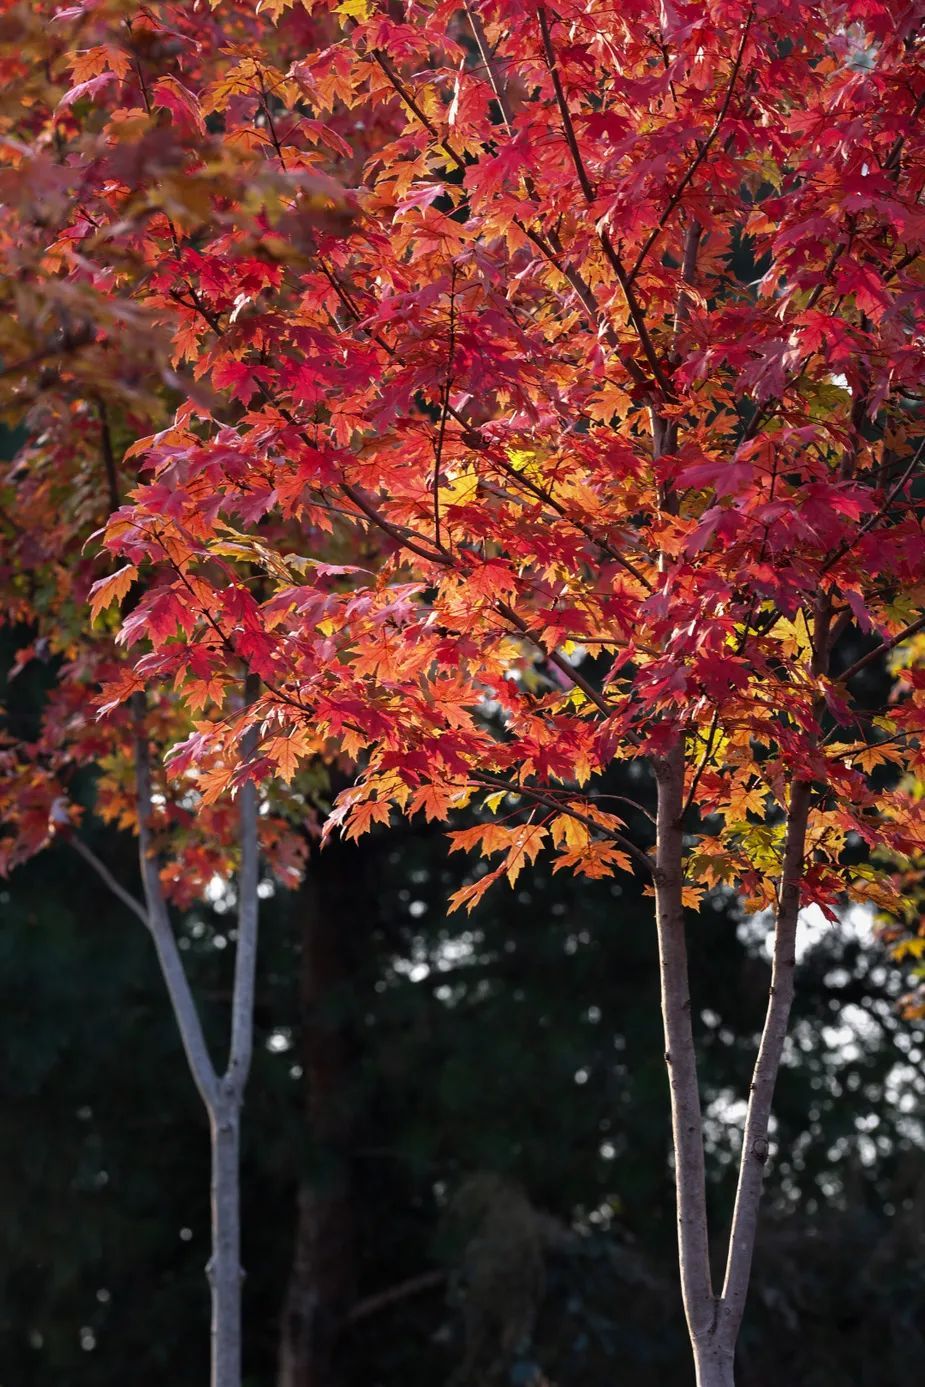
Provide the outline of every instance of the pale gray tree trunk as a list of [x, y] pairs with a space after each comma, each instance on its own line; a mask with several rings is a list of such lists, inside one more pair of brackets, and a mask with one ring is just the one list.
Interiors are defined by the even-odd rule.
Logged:
[[683, 850], [681, 817], [684, 801], [684, 749], [682, 740], [657, 766], [658, 818], [656, 857], [656, 899], [665, 1053], [670, 1088], [678, 1229], [678, 1251], [683, 1301], [699, 1387], [733, 1387], [735, 1348], [748, 1290], [768, 1144], [772, 1100], [784, 1046], [794, 990], [795, 942], [800, 886], [811, 788], [806, 782], [794, 781], [791, 791], [783, 865], [774, 930], [773, 970], [765, 1023], [755, 1063], [743, 1137], [737, 1194], [730, 1232], [726, 1274], [721, 1295], [714, 1295], [710, 1268], [702, 1120], [692, 1026], [684, 916], [681, 898]]
[[216, 1111], [210, 1112], [211, 1160], [212, 1254], [207, 1270], [211, 1291], [211, 1387], [238, 1387], [241, 1381], [241, 1285], [239, 1176], [240, 1104], [233, 1095], [221, 1101]]
[[696, 1387], [734, 1387], [734, 1353], [709, 1342], [701, 1345], [695, 1342], [692, 1346], [694, 1355], [696, 1375]]
[[658, 798], [655, 884], [662, 1012], [665, 1047], [664, 1055], [669, 1080], [674, 1154], [679, 1263], [684, 1309], [692, 1344], [711, 1334], [716, 1314], [711, 1282], [706, 1207], [705, 1170], [700, 1101], [691, 1017], [684, 911], [682, 901], [682, 813], [684, 797], [684, 744], [680, 736], [677, 744], [656, 767]]
[[[136, 725], [136, 777], [140, 865], [145, 903], [128, 893], [83, 841], [72, 839], [73, 846], [121, 901], [131, 909], [151, 933], [188, 1064], [208, 1115], [211, 1147], [211, 1254], [206, 1270], [211, 1290], [211, 1352], [210, 1387], [241, 1387], [242, 1336], [241, 1317], [240, 1190], [239, 1186], [241, 1110], [252, 1056], [254, 995], [258, 932], [258, 810], [256, 788], [250, 781], [239, 792], [239, 837], [241, 862], [237, 884], [237, 934], [228, 1067], [220, 1076], [212, 1062], [171, 923], [151, 838], [152, 793], [143, 696], [136, 695], [134, 706]], [[242, 756], [251, 755], [256, 734], [250, 731], [242, 740]]]

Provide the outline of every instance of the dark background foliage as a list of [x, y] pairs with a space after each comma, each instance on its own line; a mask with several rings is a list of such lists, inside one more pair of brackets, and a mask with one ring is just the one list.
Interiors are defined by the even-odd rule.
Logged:
[[[314, 1298], [317, 1382], [407, 1387], [450, 1380], [574, 1384], [687, 1384], [690, 1375], [673, 1262], [674, 1229], [651, 905], [632, 885], [585, 884], [536, 872], [517, 893], [493, 892], [473, 918], [445, 917], [443, 902], [471, 865], [446, 853], [442, 835], [399, 828], [313, 856], [309, 884], [296, 895], [277, 892], [264, 901], [258, 1059], [247, 1099], [244, 1186], [248, 1383], [271, 1387], [288, 1309]], [[0, 938], [0, 1218], [4, 1248], [0, 1286], [1, 1387], [118, 1387], [129, 1379], [196, 1387], [207, 1377], [208, 1138], [145, 933], [64, 844], [3, 884]], [[817, 930], [800, 968], [799, 1002], [777, 1107], [778, 1124], [760, 1258], [739, 1362], [744, 1385], [911, 1382], [922, 1359], [925, 1197], [921, 1156], [921, 1035], [893, 1010], [897, 980], [874, 944], [850, 928]], [[731, 1203], [737, 1110], [752, 1057], [767, 973], [760, 928], [743, 926], [731, 902], [720, 900], [692, 930], [695, 1003], [702, 1048], [714, 1214], [721, 1229]], [[220, 1034], [232, 945], [222, 898], [178, 923], [198, 998]], [[89, 824], [90, 841], [124, 880], [135, 882], [133, 844]]]

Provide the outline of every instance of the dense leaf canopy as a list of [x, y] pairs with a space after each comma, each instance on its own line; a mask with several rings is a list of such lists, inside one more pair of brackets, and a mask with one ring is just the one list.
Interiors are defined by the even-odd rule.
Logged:
[[[307, 758], [341, 752], [363, 763], [335, 814], [355, 835], [399, 806], [440, 820], [472, 794], [486, 794], [498, 817], [456, 840], [501, 862], [456, 899], [467, 903], [550, 847], [560, 865], [594, 876], [648, 862], [596, 780], [614, 758], [659, 755], [682, 732], [688, 743], [687, 793], [709, 826], [686, 863], [688, 903], [723, 881], [770, 905], [783, 841], [778, 820], [795, 775], [815, 782], [803, 895], [829, 908], [841, 892], [887, 906], [896, 898], [850, 846], [916, 850], [922, 827], [906, 796], [876, 778], [882, 762], [920, 763], [921, 669], [903, 666], [890, 707], [866, 709], [836, 644], [849, 627], [890, 648], [918, 627], [924, 557], [916, 480], [921, 457], [923, 92], [916, 5], [747, 3], [589, 5], [163, 4], [104, 3], [5, 7], [3, 256], [9, 276], [2, 342], [6, 391], [40, 425], [18, 462], [11, 546], [38, 577], [17, 580], [6, 600], [23, 619], [54, 614], [42, 640], [71, 660], [44, 743], [10, 797], [22, 854], [43, 842], [55, 786], [46, 772], [112, 745], [102, 802], [127, 822], [119, 704], [143, 684], [163, 689], [160, 728], [186, 803], [185, 890], [208, 878], [224, 836], [220, 796], [243, 776], [290, 781]], [[242, 671], [260, 676], [260, 747], [240, 765]], [[103, 616], [90, 644], [74, 630], [92, 579], [95, 613], [130, 595], [115, 654]], [[271, 815], [264, 845], [293, 873], [295, 849]], [[98, 681], [110, 723], [92, 724], [86, 686]], [[82, 546], [111, 510], [104, 538], [115, 565]]]

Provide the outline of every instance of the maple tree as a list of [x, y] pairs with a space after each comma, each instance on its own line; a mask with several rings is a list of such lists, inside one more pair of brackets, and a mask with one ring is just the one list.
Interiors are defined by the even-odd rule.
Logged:
[[[300, 767], [339, 754], [358, 767], [326, 825], [353, 837], [398, 811], [440, 821], [474, 800], [485, 812], [451, 842], [488, 860], [452, 901], [469, 909], [503, 876], [512, 884], [542, 851], [581, 875], [641, 872], [654, 894], [674, 1141], [681, 1284], [699, 1383], [731, 1384], [791, 999], [798, 910], [811, 902], [831, 915], [847, 897], [901, 918], [909, 903], [876, 854], [913, 863], [925, 845], [915, 781], [922, 771], [925, 546], [922, 541], [923, 183], [921, 3], [661, 2], [326, 3], [86, 2], [36, 11], [8, 3], [5, 112], [3, 373], [12, 407], [32, 409], [30, 440], [11, 474], [9, 616], [37, 623], [65, 665], [40, 740], [12, 747], [4, 800], [11, 862], [43, 845], [68, 765], [98, 760], [102, 811], [134, 824], [130, 703], [150, 692], [145, 734], [169, 751], [157, 768], [164, 868], [151, 889], [184, 898], [233, 858], [229, 793], [251, 806], [268, 860], [294, 874]], [[740, 1178], [721, 1290], [712, 1284], [685, 932], [709, 890], [732, 890], [772, 921], [775, 968], [741, 1142]], [[657, 821], [648, 840], [635, 839], [599, 780], [613, 760], [630, 760], [657, 785]], [[890, 694], [875, 708], [858, 696], [858, 675], [898, 651]], [[106, 533], [84, 549], [90, 512]], [[117, 633], [111, 607], [131, 593]]]

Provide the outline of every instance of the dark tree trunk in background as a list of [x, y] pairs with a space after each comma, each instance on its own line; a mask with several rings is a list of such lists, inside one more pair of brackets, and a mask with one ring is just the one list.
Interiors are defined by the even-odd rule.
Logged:
[[359, 943], [357, 932], [368, 928], [366, 911], [358, 909], [367, 854], [356, 846], [332, 842], [321, 852], [313, 849], [298, 903], [301, 950], [299, 1013], [307, 1146], [313, 1154], [307, 1167], [303, 1165], [298, 1192], [292, 1263], [281, 1323], [278, 1387], [336, 1387], [338, 1380], [334, 1353], [337, 1330], [355, 1299], [355, 1230], [351, 1194], [351, 1134], [355, 1085], [353, 1008], [354, 963]]

